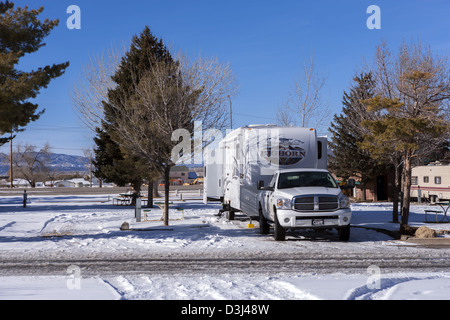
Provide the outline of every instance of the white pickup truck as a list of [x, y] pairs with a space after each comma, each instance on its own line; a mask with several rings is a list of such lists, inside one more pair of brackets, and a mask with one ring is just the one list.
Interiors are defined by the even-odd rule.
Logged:
[[264, 181], [258, 181], [259, 197], [260, 234], [268, 234], [270, 227], [269, 222], [274, 224], [274, 238], [278, 241], [284, 241], [286, 229], [302, 229], [337, 228], [340, 240], [347, 241], [350, 235], [350, 222], [352, 213], [350, 207], [350, 199], [343, 194], [338, 184], [330, 173], [323, 169], [290, 169], [286, 170], [279, 170], [275, 172], [268, 186], [264, 186]]

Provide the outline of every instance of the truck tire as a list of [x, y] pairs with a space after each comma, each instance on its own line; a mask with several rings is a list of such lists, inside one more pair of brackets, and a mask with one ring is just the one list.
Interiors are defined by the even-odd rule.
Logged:
[[344, 241], [348, 241], [350, 237], [350, 225], [346, 225], [348, 226], [339, 227], [338, 230], [339, 240]]
[[232, 211], [231, 208], [228, 212], [227, 210], [226, 217], [229, 221], [230, 219], [230, 221], [235, 219], [235, 211]]
[[259, 216], [260, 234], [267, 235], [270, 231], [270, 226], [267, 221], [263, 214], [261, 206], [259, 206]]
[[275, 209], [273, 210], [275, 211], [274, 214], [275, 218], [274, 225], [274, 239], [277, 241], [285, 241], [285, 238], [286, 230], [279, 224], [277, 214]]

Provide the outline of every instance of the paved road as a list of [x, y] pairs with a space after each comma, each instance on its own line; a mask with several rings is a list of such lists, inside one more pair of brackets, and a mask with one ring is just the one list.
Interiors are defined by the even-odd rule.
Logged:
[[[91, 195], [114, 194], [119, 194], [128, 191], [129, 187], [106, 187], [104, 188], [28, 188], [26, 189], [29, 196], [33, 196], [41, 195], [39, 196], [48, 195]], [[7, 189], [9, 188], [0, 188], [0, 196], [22, 196], [24, 188]], [[170, 186], [170, 190], [178, 190], [182, 191], [195, 190], [203, 190], [203, 185], [194, 185], [190, 186]], [[162, 187], [158, 187], [160, 194], [165, 189]], [[148, 190], [143, 187], [143, 191], [144, 193]]]
[[[64, 195], [91, 195], [114, 194], [125, 193], [129, 189], [126, 187], [115, 187], [109, 188], [110, 187], [106, 188], [26, 188], [28, 196], [41, 196]], [[24, 189], [20, 188], [9, 189], [1, 188], [0, 191], [0, 196], [22, 196]]]
[[120, 258], [116, 256], [87, 259], [80, 258], [74, 259], [63, 258], [59, 259], [32, 259], [10, 258], [6, 257], [0, 258], [0, 274], [4, 276], [17, 275], [67, 275], [67, 268], [73, 265], [78, 267], [83, 275], [111, 275], [152, 274], [187, 274], [256, 273], [262, 274], [287, 273], [306, 273], [310, 272], [327, 273], [341, 272], [346, 273], [356, 273], [365, 272], [369, 266], [376, 265], [385, 272], [399, 272], [403, 271], [426, 272], [450, 271], [450, 260], [448, 252], [445, 248], [444, 251], [434, 250], [432, 255], [429, 251], [424, 251], [422, 255], [398, 255], [376, 254], [372, 253], [366, 254], [359, 253], [342, 255], [338, 253], [330, 254], [298, 254], [290, 256], [283, 256], [274, 254], [272, 258], [266, 257], [240, 257], [236, 256], [226, 257], [211, 257], [205, 256], [201, 258], [193, 254], [180, 257], [144, 257]]

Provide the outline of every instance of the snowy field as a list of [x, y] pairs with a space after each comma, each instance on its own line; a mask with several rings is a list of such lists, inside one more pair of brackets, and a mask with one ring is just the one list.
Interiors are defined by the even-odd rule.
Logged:
[[[271, 235], [265, 236], [259, 235], [256, 221], [254, 229], [248, 227], [249, 221], [242, 219], [233, 222], [215, 216], [219, 208], [217, 204], [204, 205], [200, 200], [174, 201], [174, 206], [184, 210], [171, 209], [170, 227], [162, 227], [161, 210], [157, 208], [150, 211], [145, 222], [135, 223], [134, 208], [115, 206], [107, 195], [63, 196], [38, 196], [30, 197], [29, 208], [21, 208], [21, 197], [0, 197], [0, 261], [7, 259], [62, 259], [86, 257], [100, 259], [104, 256], [113, 257], [164, 256], [176, 257], [203, 256], [216, 257], [258, 255], [264, 256], [314, 252], [322, 254], [340, 252], [344, 255], [363, 253], [386, 253], [390, 255], [407, 254], [414, 256], [416, 252], [427, 250], [430, 254], [450, 259], [450, 248], [425, 248], [406, 242], [395, 240], [382, 233], [362, 228], [366, 227], [396, 230], [398, 225], [390, 223], [392, 206], [388, 204], [354, 204], [350, 242], [340, 242], [335, 231], [299, 233], [291, 234], [286, 242], [275, 242]], [[221, 273], [147, 274], [134, 270], [128, 274], [85, 274], [74, 266], [55, 275], [26, 274], [10, 275], [0, 275], [0, 299], [130, 299], [197, 300], [242, 300], [391, 299], [450, 299], [450, 270], [391, 272], [385, 272], [368, 265], [367, 272], [292, 272], [230, 273], [225, 270]], [[411, 209], [411, 225], [416, 226], [426, 225], [437, 230], [450, 230], [450, 224], [426, 224], [424, 212], [429, 206], [414, 205]], [[123, 222], [128, 222], [133, 230], [123, 231], [119, 229]]]

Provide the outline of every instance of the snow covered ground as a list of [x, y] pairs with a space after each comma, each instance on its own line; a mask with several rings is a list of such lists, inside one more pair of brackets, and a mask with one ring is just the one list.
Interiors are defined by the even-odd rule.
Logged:
[[[275, 242], [271, 236], [260, 236], [257, 229], [248, 228], [248, 221], [240, 220], [232, 222], [215, 216], [218, 210], [217, 204], [203, 205], [199, 199], [173, 203], [184, 210], [171, 209], [171, 227], [162, 227], [161, 209], [153, 209], [148, 213], [147, 222], [135, 223], [133, 208], [113, 206], [109, 195], [57, 196], [32, 196], [28, 208], [21, 208], [21, 197], [0, 197], [0, 260], [24, 258], [31, 259], [53, 259], [118, 257], [159, 256], [183, 257], [207, 255], [211, 257], [244, 256], [250, 253], [265, 256], [275, 253], [279, 255], [305, 252], [354, 254], [367, 253], [408, 254], [412, 256], [418, 251], [429, 250], [430, 254], [450, 259], [449, 248], [425, 248], [395, 240], [382, 233], [357, 227], [367, 227], [397, 230], [399, 225], [390, 223], [392, 205], [365, 203], [353, 205], [352, 231], [350, 242], [339, 242], [335, 231], [316, 233], [296, 233], [289, 236], [286, 242]], [[56, 275], [44, 275], [36, 274], [0, 275], [0, 299], [141, 299], [188, 300], [202, 299], [235, 300], [264, 299], [268, 300], [329, 299], [450, 299], [450, 270], [391, 272], [386, 272], [374, 266], [368, 266], [367, 272], [358, 273], [336, 272], [291, 272], [234, 273], [230, 272], [197, 274], [148, 274], [135, 271], [131, 273], [87, 275], [75, 265]], [[429, 207], [414, 205], [411, 210], [411, 226], [427, 225], [437, 230], [450, 230], [450, 224], [425, 224], [424, 210]], [[122, 222], [128, 222], [131, 228], [147, 231], [119, 231]]]

